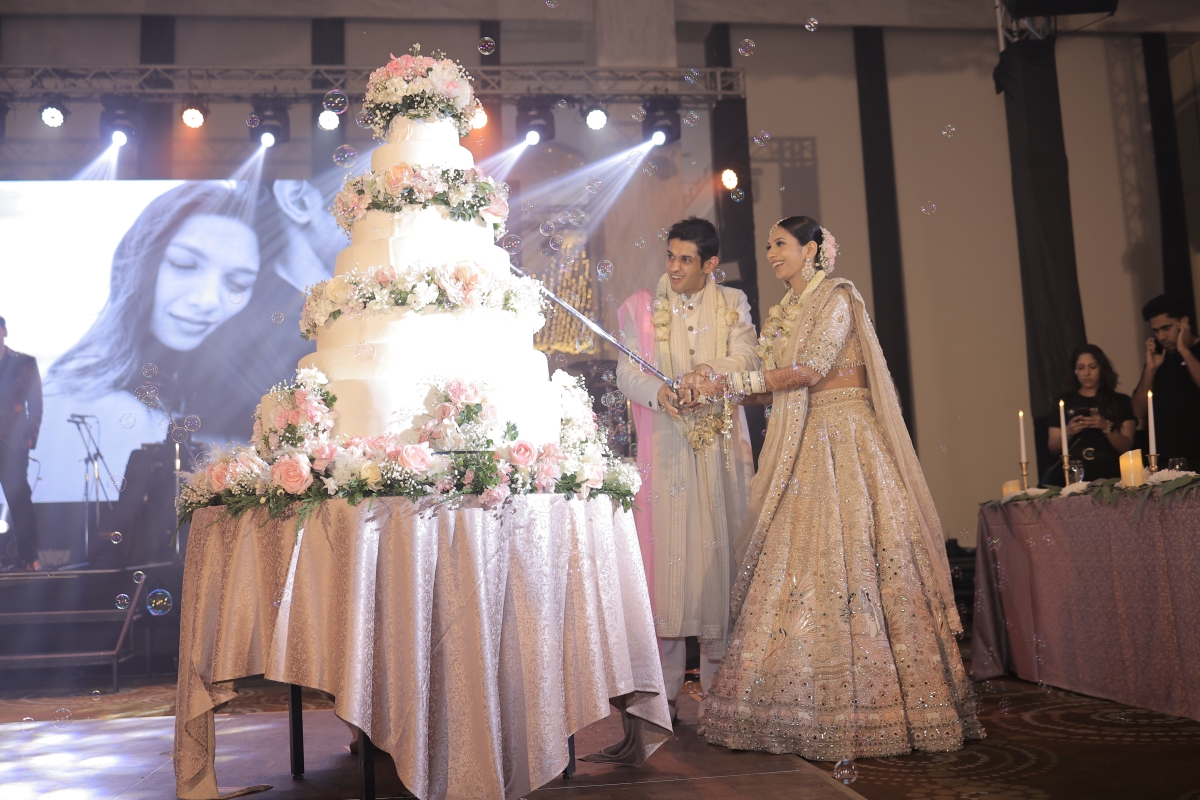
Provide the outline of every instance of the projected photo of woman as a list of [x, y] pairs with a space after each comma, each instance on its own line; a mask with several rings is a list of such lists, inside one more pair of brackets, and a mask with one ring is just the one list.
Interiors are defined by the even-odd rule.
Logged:
[[[267, 388], [292, 374], [297, 359], [310, 348], [294, 331], [301, 293], [275, 275], [274, 254], [265, 252], [263, 243], [281, 239], [269, 230], [278, 216], [269, 194], [261, 186], [224, 182], [197, 182], [177, 186], [153, 200], [124, 235], [113, 256], [109, 297], [98, 318], [82, 338], [51, 366], [46, 380], [46, 423], [37, 454], [42, 463], [42, 480], [35, 499], [40, 502], [80, 500], [85, 449], [76, 428], [66, 420], [73, 414], [87, 414], [99, 429], [99, 445], [114, 476], [122, 473], [130, 452], [145, 443], [167, 439], [169, 417], [180, 423], [193, 414], [202, 422], [191, 441], [218, 443], [247, 439], [254, 406]], [[291, 326], [271, 320], [286, 317]]]

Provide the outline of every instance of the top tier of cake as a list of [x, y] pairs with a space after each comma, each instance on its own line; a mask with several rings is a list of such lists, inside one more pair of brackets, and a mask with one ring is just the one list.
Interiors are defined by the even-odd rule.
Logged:
[[459, 144], [460, 139], [455, 122], [449, 118], [430, 122], [398, 116], [390, 123], [386, 143], [376, 148], [372, 155], [371, 165], [373, 171], [385, 170], [398, 163], [447, 169], [471, 169], [474, 165], [472, 153]]

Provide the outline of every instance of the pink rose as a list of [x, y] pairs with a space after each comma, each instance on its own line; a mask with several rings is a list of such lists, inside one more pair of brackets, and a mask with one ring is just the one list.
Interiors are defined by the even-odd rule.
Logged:
[[556, 462], [561, 461], [563, 457], [559, 445], [555, 443], [547, 443], [541, 447], [541, 458], [550, 461]]
[[496, 407], [491, 404], [484, 404], [481, 413], [481, 418], [486, 422], [493, 422], [497, 420], [498, 414]]
[[449, 419], [455, 418], [457, 414], [457, 408], [451, 403], [441, 403], [435, 408], [434, 415], [439, 422]]
[[299, 407], [305, 404], [308, 400], [308, 394], [306, 390], [302, 388], [297, 388], [293, 395], [295, 404]]
[[273, 427], [282, 429], [286, 427], [288, 424], [289, 413], [287, 409], [279, 405], [275, 410], [273, 416]]
[[498, 194], [494, 194], [489, 204], [483, 211], [498, 218], [506, 218], [509, 213], [509, 206], [506, 200]]
[[477, 402], [480, 394], [477, 386], [470, 382], [456, 379], [449, 382], [446, 387], [446, 392], [450, 397], [452, 402], [458, 405]]
[[397, 457], [398, 463], [404, 468], [420, 473], [427, 472], [432, 463], [432, 456], [427, 448], [417, 445], [405, 445], [400, 448]]
[[213, 463], [206, 469], [208, 482], [213, 491], [218, 493], [223, 491], [228, 487], [229, 471], [228, 462], [224, 463]]
[[374, 275], [375, 281], [385, 288], [396, 279], [395, 271], [390, 267], [381, 268], [376, 271]]
[[537, 453], [533, 445], [525, 441], [517, 441], [510, 446], [509, 451], [509, 459], [515, 466], [523, 468], [531, 467], [534, 463], [537, 457]]
[[454, 483], [452, 479], [444, 478], [436, 484], [435, 489], [438, 494], [446, 494], [454, 489]]
[[337, 454], [337, 446], [331, 443], [325, 443], [312, 448], [310, 455], [313, 461], [312, 465], [312, 469], [319, 473], [323, 473], [330, 463], [332, 463]]
[[390, 192], [396, 194], [413, 184], [417, 177], [411, 168], [406, 163], [396, 163], [389, 168], [385, 175], [385, 183]]
[[542, 463], [537, 469], [534, 484], [539, 492], [548, 492], [553, 491], [562, 474], [561, 468], [555, 463]]
[[485, 507], [489, 508], [493, 508], [503, 503], [510, 493], [509, 487], [503, 484], [498, 486], [490, 487], [484, 490], [482, 497]]
[[308, 459], [301, 453], [281, 458], [271, 468], [271, 480], [273, 484], [283, 488], [286, 493], [298, 495], [305, 491], [312, 483], [312, 475]]
[[475, 478], [475, 474], [473, 469], [468, 469], [464, 474], [462, 479], [463, 485], [468, 487], [474, 482]]

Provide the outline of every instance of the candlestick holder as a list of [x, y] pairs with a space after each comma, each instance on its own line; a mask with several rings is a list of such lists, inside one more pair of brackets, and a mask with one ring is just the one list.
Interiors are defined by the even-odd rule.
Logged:
[[1020, 462], [1022, 491], [1028, 491], [1028, 472], [1029, 462], [1025, 461]]
[[1158, 462], [1159, 454], [1148, 454], [1149, 465], [1147, 469], [1148, 474], [1154, 474], [1159, 471]]
[[1072, 484], [1070, 473], [1070, 455], [1065, 453], [1062, 457], [1062, 465], [1064, 477], [1064, 482], [1063, 486], [1065, 487]]

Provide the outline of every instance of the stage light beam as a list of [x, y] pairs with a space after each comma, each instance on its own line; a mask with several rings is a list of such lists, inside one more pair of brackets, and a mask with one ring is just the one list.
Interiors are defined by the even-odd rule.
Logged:
[[123, 130], [114, 130], [111, 135], [112, 144], [118, 147], [124, 147], [128, 142], [129, 137]]
[[262, 147], [267, 148], [273, 147], [276, 142], [276, 138], [274, 134], [269, 131], [264, 131], [260, 137], [260, 143]]
[[529, 130], [525, 136], [525, 144], [530, 147], [538, 145], [540, 143], [541, 137], [539, 132], [535, 130]]
[[653, 132], [650, 141], [654, 146], [660, 146], [664, 144], [666, 140], [666, 135], [663, 131], [659, 130]]

